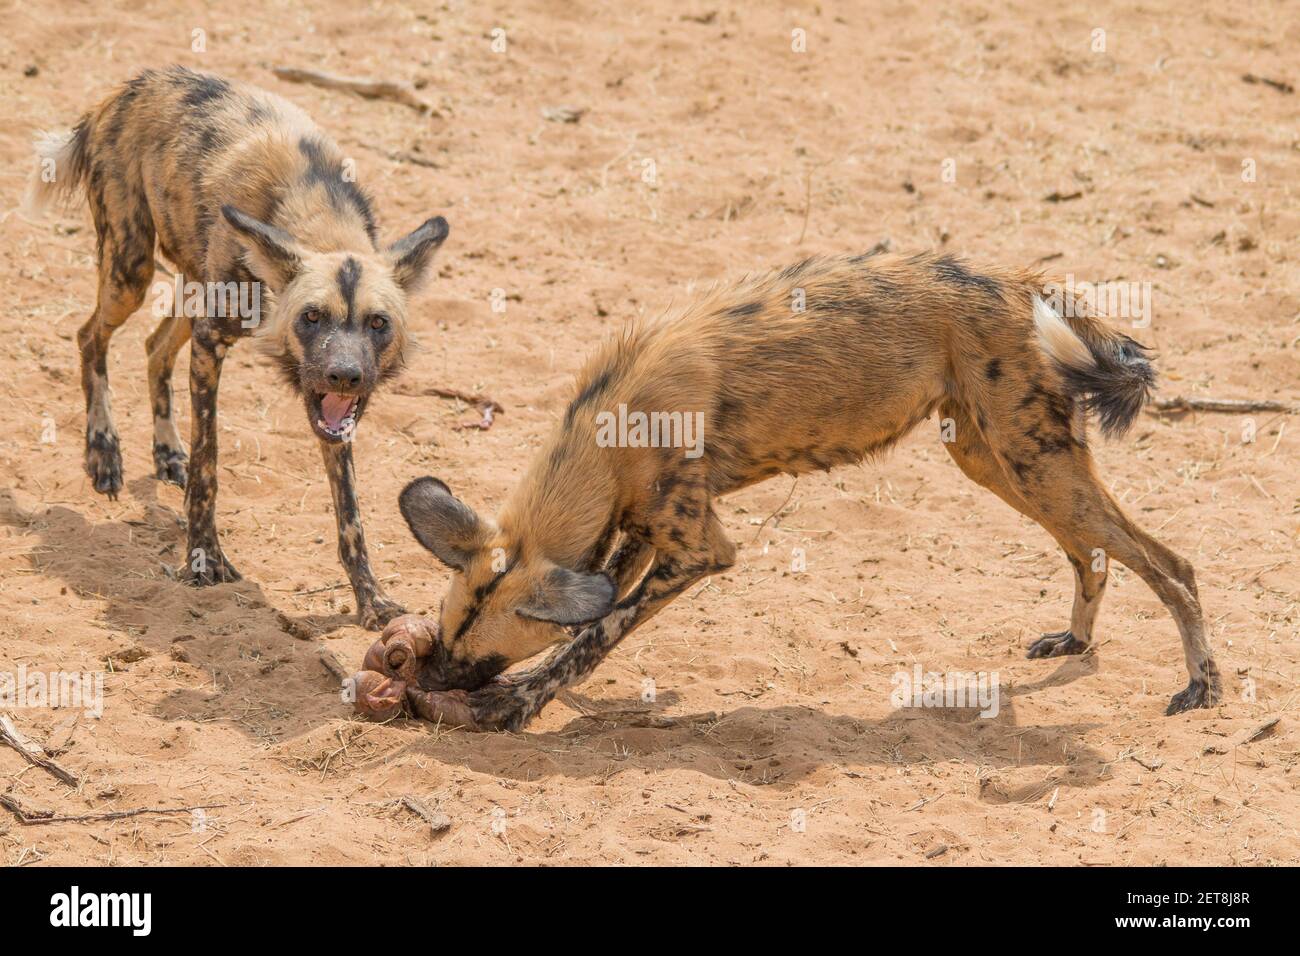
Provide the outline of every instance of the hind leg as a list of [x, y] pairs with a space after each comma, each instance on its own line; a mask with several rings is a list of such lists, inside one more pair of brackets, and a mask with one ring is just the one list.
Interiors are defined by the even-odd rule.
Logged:
[[142, 304], [154, 273], [155, 230], [146, 200], [115, 178], [103, 186], [92, 176], [88, 191], [88, 199], [97, 233], [98, 263], [97, 307], [78, 333], [87, 416], [85, 469], [96, 491], [115, 499], [122, 486], [122, 464], [119, 439], [113, 422], [107, 368], [108, 345], [113, 333]]
[[1114, 558], [1137, 573], [1160, 598], [1179, 626], [1189, 677], [1189, 687], [1172, 698], [1166, 713], [1172, 714], [1217, 703], [1221, 695], [1221, 680], [1205, 636], [1204, 621], [1191, 565], [1133, 523], [1098, 480], [1087, 450], [1081, 449], [1074, 455], [1062, 458], [1060, 470], [1052, 466], [1043, 497], [1043, 524], [1060, 537], [1074, 539], [1073, 554], [1099, 555], [1102, 563]]
[[1104, 555], [1094, 555], [1087, 564], [1067, 549], [1067, 555], [1075, 571], [1075, 594], [1069, 630], [1045, 634], [1030, 646], [1026, 656], [1031, 659], [1083, 654], [1091, 646], [1092, 630], [1105, 588], [1107, 577], [1107, 565]]
[[[1069, 629], [1047, 634], [1030, 646], [1027, 656], [1031, 658], [1050, 657], [1083, 654], [1091, 645], [1093, 628], [1101, 603], [1106, 583], [1106, 562], [1093, 555], [1076, 555], [1067, 542], [1058, 538], [1075, 572], [1075, 589]], [[1041, 519], [1029, 501], [1022, 497], [972, 420], [960, 407], [950, 401], [944, 405], [940, 415], [953, 420], [953, 441], [945, 441], [945, 447], [966, 476], [995, 494], [1023, 515], [1041, 523]]]
[[[1006, 428], [988, 441], [1011, 486], [1031, 510], [1031, 515], [1064, 546], [1086, 584], [1090, 574], [1101, 578], [1110, 559], [1118, 560], [1141, 577], [1165, 605], [1180, 630], [1190, 685], [1170, 700], [1168, 715], [1217, 703], [1221, 695], [1221, 679], [1205, 636], [1204, 620], [1191, 565], [1133, 523], [1101, 483], [1087, 448], [1069, 435], [1073, 432], [1067, 416], [1048, 416], [1038, 420], [1026, 430]], [[1089, 625], [1094, 611], [1085, 589], [1083, 609], [1076, 606], [1076, 623]], [[1036, 656], [1049, 656], [1053, 646], [1047, 646]], [[1014, 424], [1015, 419], [1008, 415], [999, 422]]]
[[633, 585], [641, 579], [654, 556], [654, 550], [651, 545], [639, 539], [626, 538], [609, 558], [604, 567], [605, 572], [614, 580], [619, 597], [626, 595]]
[[[78, 333], [81, 362], [81, 377], [87, 412], [84, 465], [96, 491], [116, 499], [123, 483], [120, 442], [113, 422], [107, 364], [109, 342], [114, 331], [142, 304], [153, 273], [152, 246], [144, 262], [126, 259], [134, 268], [120, 272], [115, 264], [106, 273], [102, 264], [96, 309]], [[105, 236], [103, 258], [109, 258], [108, 242]], [[112, 258], [119, 259], [120, 248], [111, 252]]]
[[153, 436], [153, 454], [156, 478], [184, 488], [187, 477], [187, 458], [182, 441], [175, 423], [171, 379], [176, 357], [179, 351], [189, 340], [191, 332], [191, 320], [182, 314], [165, 316], [147, 340], [148, 374], [154, 427]]

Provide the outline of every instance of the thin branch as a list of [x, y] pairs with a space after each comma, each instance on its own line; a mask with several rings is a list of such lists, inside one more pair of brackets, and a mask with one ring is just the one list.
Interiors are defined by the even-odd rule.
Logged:
[[60, 816], [49, 810], [28, 810], [7, 792], [0, 795], [0, 805], [14, 813], [20, 823], [26, 825], [115, 820], [147, 814], [177, 814], [228, 806], [224, 804], [201, 805], [173, 808], [143, 808], [128, 810], [65, 816]]
[[307, 69], [279, 66], [272, 69], [276, 77], [287, 82], [308, 84], [328, 89], [350, 92], [365, 98], [387, 100], [407, 106], [424, 115], [438, 115], [431, 105], [420, 98], [410, 84], [400, 81], [349, 78]]
[[447, 399], [459, 401], [478, 409], [482, 417], [480, 421], [461, 423], [452, 427], [457, 431], [470, 429], [487, 430], [493, 425], [495, 413], [504, 413], [504, 406], [487, 396], [472, 393], [468, 394], [455, 390], [436, 387], [430, 387], [423, 390], [422, 394], [431, 395]]
[[430, 809], [418, 798], [409, 795], [405, 795], [392, 802], [404, 807], [424, 820], [431, 828], [433, 835], [438, 835], [444, 833], [452, 827], [452, 821], [446, 814], [435, 812]]
[[0, 711], [0, 742], [15, 749], [30, 763], [42, 768], [70, 786], [77, 787], [82, 782], [77, 775], [46, 756], [45, 748], [28, 738], [19, 731], [13, 722], [12, 715]]
[[770, 520], [771, 521], [779, 515], [784, 509], [791, 499], [798, 482], [798, 476], [795, 476], [788, 494], [780, 506], [764, 519], [754, 536], [752, 543], [756, 543]]
[[1272, 412], [1295, 413], [1295, 407], [1286, 403], [1273, 400], [1222, 399], [1175, 396], [1170, 398], [1156, 399], [1152, 404], [1153, 409], [1160, 412], [1182, 412], [1197, 411], [1230, 413], [1253, 412]]
[[351, 676], [337, 659], [335, 655], [329, 650], [323, 650], [319, 653], [318, 658], [322, 666], [341, 682], [345, 681]]

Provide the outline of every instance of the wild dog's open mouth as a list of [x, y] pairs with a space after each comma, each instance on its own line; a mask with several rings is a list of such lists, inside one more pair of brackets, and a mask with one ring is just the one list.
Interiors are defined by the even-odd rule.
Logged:
[[308, 412], [316, 433], [330, 442], [352, 441], [366, 397], [330, 392], [316, 395], [308, 404]]

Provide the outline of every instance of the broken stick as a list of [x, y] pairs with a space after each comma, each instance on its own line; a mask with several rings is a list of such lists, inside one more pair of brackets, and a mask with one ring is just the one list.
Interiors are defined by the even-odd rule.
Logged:
[[450, 829], [452, 825], [452, 821], [447, 815], [430, 810], [424, 802], [413, 796], [406, 795], [394, 801], [423, 819], [431, 828], [433, 835], [439, 835]]
[[323, 667], [332, 675], [338, 679], [341, 683], [347, 680], [352, 676], [337, 659], [331, 650], [323, 650], [319, 653], [318, 658]]
[[454, 430], [465, 430], [469, 429], [488, 430], [494, 422], [494, 415], [505, 411], [504, 407], [489, 397], [477, 394], [466, 394], [456, 390], [433, 387], [424, 390], [423, 394], [460, 401], [468, 405], [478, 408], [482, 417], [480, 421], [463, 423], [453, 426]]
[[432, 106], [419, 97], [411, 85], [400, 81], [393, 81], [349, 78], [307, 69], [280, 66], [273, 68], [273, 73], [285, 82], [303, 83], [329, 89], [350, 92], [368, 99], [382, 99], [405, 105], [424, 115], [439, 115]]
[[47, 771], [66, 784], [76, 787], [82, 782], [76, 774], [66, 769], [47, 756], [44, 747], [28, 738], [19, 731], [13, 722], [12, 715], [0, 711], [0, 742], [15, 749], [29, 762]]
[[1172, 397], [1156, 399], [1152, 404], [1153, 409], [1160, 412], [1177, 412], [1198, 411], [1231, 413], [1254, 412], [1272, 412], [1295, 413], [1295, 408], [1287, 403], [1271, 400], [1247, 400], [1203, 398], [1176, 396]]
[[21, 824], [34, 825], [72, 822], [107, 821], [132, 817], [147, 814], [175, 814], [223, 807], [227, 804], [218, 804], [171, 808], [146, 808], [75, 815], [60, 816], [49, 810], [28, 810], [8, 793], [0, 793], [0, 805], [14, 813]]

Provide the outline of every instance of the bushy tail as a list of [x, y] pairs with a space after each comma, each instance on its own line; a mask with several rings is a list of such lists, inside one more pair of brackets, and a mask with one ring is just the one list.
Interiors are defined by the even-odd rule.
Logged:
[[88, 175], [87, 141], [89, 117], [85, 117], [74, 129], [57, 132], [41, 132], [35, 140], [36, 166], [30, 176], [23, 206], [29, 214], [39, 216], [52, 206], [63, 207], [71, 206], [78, 197]]
[[1087, 410], [1096, 414], [1102, 432], [1108, 437], [1118, 437], [1127, 431], [1150, 398], [1156, 379], [1156, 372], [1145, 347], [1131, 338], [1108, 328], [1099, 322], [1085, 317], [1072, 318], [1069, 323], [1059, 315], [1039, 296], [1033, 298], [1033, 314], [1040, 346], [1056, 364], [1071, 395], [1083, 401]]

